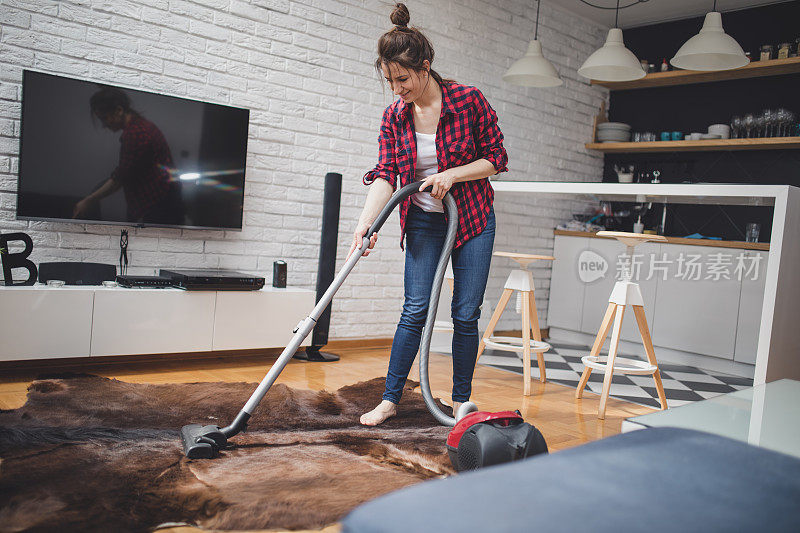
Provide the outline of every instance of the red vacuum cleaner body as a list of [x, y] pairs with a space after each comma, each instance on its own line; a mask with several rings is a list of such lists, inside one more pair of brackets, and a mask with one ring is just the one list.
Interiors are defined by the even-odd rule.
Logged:
[[512, 461], [548, 452], [544, 437], [538, 429], [524, 421], [519, 411], [479, 412], [468, 413], [457, 422], [447, 438], [447, 448], [451, 462], [456, 470], [460, 472]]

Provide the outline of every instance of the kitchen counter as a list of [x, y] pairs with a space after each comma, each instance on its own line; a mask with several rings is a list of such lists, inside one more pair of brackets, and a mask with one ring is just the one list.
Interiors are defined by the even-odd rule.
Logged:
[[779, 198], [785, 198], [791, 188], [798, 191], [795, 187], [784, 185], [722, 184], [654, 184], [582, 182], [494, 181], [491, 184], [496, 192], [508, 192], [554, 194], [578, 194], [595, 198], [599, 201], [613, 201], [666, 203], [775, 206]]
[[[730, 241], [711, 239], [701, 239], [673, 237], [666, 237], [667, 243], [672, 244], [726, 248], [750, 250], [769, 251], [770, 246], [769, 243], [754, 243], [742, 241]], [[556, 229], [554, 235], [571, 236], [615, 240], [613, 237], [599, 236], [592, 232], [562, 230]]]
[[[616, 201], [665, 203], [770, 206], [774, 208], [771, 232], [755, 367], [754, 384], [757, 385], [783, 378], [800, 379], [800, 329], [796, 324], [800, 319], [800, 239], [796, 236], [800, 224], [800, 188], [785, 185], [729, 184], [633, 184], [582, 182], [493, 181], [492, 186], [498, 194], [496, 200], [502, 203], [506, 193], [522, 194], [579, 196], [597, 201]], [[704, 245], [715, 245], [707, 241]]]

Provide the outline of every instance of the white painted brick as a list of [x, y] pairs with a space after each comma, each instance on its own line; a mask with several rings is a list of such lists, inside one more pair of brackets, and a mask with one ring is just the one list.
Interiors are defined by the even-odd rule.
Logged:
[[124, 50], [135, 53], [139, 44], [135, 37], [124, 35], [118, 32], [89, 27], [87, 31], [86, 39], [88, 44], [107, 46], [113, 43], [114, 48], [118, 50]]
[[230, 30], [211, 23], [207, 23], [202, 21], [190, 21], [189, 26], [189, 33], [210, 39], [220, 41], [226, 41], [230, 38], [231, 34]]
[[179, 46], [185, 49], [197, 50], [201, 52], [205, 51], [207, 40], [202, 37], [188, 34], [184, 32], [174, 30], [170, 28], [161, 28], [161, 41], [175, 46]]
[[[141, 7], [141, 17], [142, 22], [149, 23], [160, 26], [166, 26], [174, 30], [181, 31], [189, 31], [190, 21], [183, 16], [161, 9], [156, 9], [149, 7]], [[168, 2], [162, 2], [166, 5]]]
[[199, 20], [212, 23], [214, 15], [214, 10], [209, 8], [197, 5], [197, 3], [191, 0], [169, 0], [169, 11], [190, 20]]
[[141, 77], [141, 82], [143, 86], [148, 87], [148, 91], [154, 91], [160, 93], [172, 95], [183, 95], [187, 92], [186, 88], [187, 84], [183, 80], [174, 78], [169, 78], [156, 74], [147, 74], [143, 73]]
[[163, 60], [156, 58], [152, 58], [141, 55], [137, 53], [132, 53], [125, 51], [115, 51], [115, 64], [145, 72], [154, 72], [159, 73], [163, 71]]
[[[69, 41], [65, 40], [62, 44], [61, 53], [66, 55], [80, 58], [92, 63], [113, 63], [114, 59], [114, 50], [111, 48], [106, 48], [98, 46], [94, 47], [87, 47], [85, 42], [75, 41]], [[89, 71], [89, 65], [85, 65]]]
[[208, 254], [233, 255], [242, 255], [244, 252], [244, 242], [240, 240], [234, 241], [205, 241], [204, 253]]
[[31, 17], [30, 13], [16, 9], [4, 8], [0, 13], [0, 23], [4, 26], [14, 26], [20, 28], [29, 28], [31, 24]]

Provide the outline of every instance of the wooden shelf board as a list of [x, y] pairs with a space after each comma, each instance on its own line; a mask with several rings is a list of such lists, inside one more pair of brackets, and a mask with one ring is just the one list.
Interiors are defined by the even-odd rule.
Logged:
[[752, 150], [787, 149], [800, 149], [800, 137], [774, 137], [772, 138], [727, 139], [668, 141], [637, 142], [587, 143], [585, 148], [608, 153], [662, 152], [717, 151]]
[[592, 85], [597, 85], [609, 88], [611, 90], [627, 90], [704, 83], [789, 74], [800, 73], [800, 57], [792, 57], [792, 58], [756, 61], [737, 69], [713, 72], [680, 70], [664, 72], [651, 73], [638, 80], [623, 82], [608, 82], [595, 80], [591, 81]]
[[[728, 241], [709, 239], [697, 239], [674, 237], [666, 237], [668, 244], [676, 244], [698, 246], [703, 246], [749, 250], [769, 251], [770, 247], [770, 243], [753, 243], [741, 241]], [[592, 232], [560, 230], [556, 229], [554, 235], [612, 239], [614, 237], [606, 237], [598, 236]]]

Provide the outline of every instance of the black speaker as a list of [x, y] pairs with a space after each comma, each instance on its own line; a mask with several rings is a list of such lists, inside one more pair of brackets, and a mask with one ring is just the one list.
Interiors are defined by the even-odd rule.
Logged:
[[108, 264], [84, 262], [50, 262], [48, 263], [40, 263], [38, 275], [39, 282], [45, 283], [49, 280], [62, 280], [68, 285], [101, 285], [103, 281], [114, 281], [116, 278], [116, 266]]
[[287, 265], [285, 261], [279, 260], [273, 263], [273, 278], [272, 283], [273, 287], [280, 288], [287, 288]]
[[[321, 237], [316, 288], [316, 301], [319, 302], [335, 277], [336, 249], [337, 245], [341, 190], [342, 186], [342, 175], [338, 173], [327, 173], [325, 177]], [[312, 344], [303, 352], [298, 352], [294, 357], [299, 359], [316, 362], [334, 361], [339, 360], [339, 355], [319, 351], [328, 341], [331, 310], [330, 303], [318, 320], [312, 334]]]

